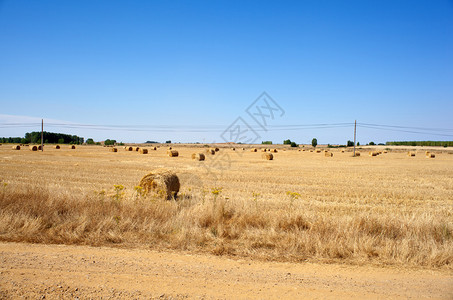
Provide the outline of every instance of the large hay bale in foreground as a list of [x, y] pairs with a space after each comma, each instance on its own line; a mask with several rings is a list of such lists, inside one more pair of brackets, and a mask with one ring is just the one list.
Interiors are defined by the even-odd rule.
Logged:
[[267, 153], [263, 153], [262, 156], [262, 158], [268, 160], [273, 160], [273, 154], [271, 153], [265, 152]]
[[173, 157], [178, 157], [179, 155], [178, 151], [176, 150], [168, 150], [167, 152], [168, 156]]
[[205, 155], [202, 153], [193, 153], [192, 155], [192, 159], [194, 159], [200, 161], [204, 161], [205, 159]]
[[31, 151], [37, 151], [38, 149], [39, 148], [35, 145], [30, 145], [29, 148]]
[[109, 149], [111, 150], [109, 151], [113, 152], [117, 152], [119, 150], [115, 147], [113, 147]]
[[11, 149], [16, 150], [20, 150], [20, 146], [19, 145], [15, 145], [11, 147], [13, 148]]
[[139, 151], [139, 153], [144, 154], [148, 154], [148, 149], [144, 148], [140, 148]]
[[60, 149], [60, 145], [55, 145], [54, 149], [55, 148], [56, 149]]
[[158, 169], [153, 171], [142, 178], [139, 184], [139, 186], [143, 188], [144, 193], [147, 194], [153, 192], [164, 197], [168, 200], [172, 198], [176, 198], [180, 188], [180, 184], [179, 179], [175, 173], [169, 170], [162, 169]]

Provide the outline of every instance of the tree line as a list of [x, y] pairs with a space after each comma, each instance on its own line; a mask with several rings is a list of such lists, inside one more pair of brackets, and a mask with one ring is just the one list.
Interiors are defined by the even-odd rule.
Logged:
[[[84, 144], [84, 138], [76, 135], [71, 135], [59, 133], [48, 132], [44, 131], [43, 136], [44, 143], [59, 144]], [[4, 137], [0, 138], [0, 143], [11, 143], [34, 144], [41, 144], [41, 132], [27, 132], [23, 138], [19, 137]]]
[[452, 147], [453, 145], [453, 141], [393, 141], [391, 142], [386, 142], [386, 145], [395, 145], [414, 146], [435, 146]]

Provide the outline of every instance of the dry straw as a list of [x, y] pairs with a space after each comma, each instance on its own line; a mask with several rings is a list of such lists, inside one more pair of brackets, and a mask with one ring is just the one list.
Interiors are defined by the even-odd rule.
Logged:
[[268, 160], [273, 160], [273, 154], [271, 153], [263, 153], [262, 156], [263, 159]]
[[139, 151], [139, 153], [143, 154], [147, 154], [148, 153], [148, 149], [144, 148], [140, 148]]
[[174, 150], [168, 150], [167, 152], [168, 156], [173, 157], [178, 157], [179, 155], [178, 151]]
[[168, 200], [176, 198], [180, 188], [180, 184], [179, 179], [175, 173], [169, 170], [163, 169], [157, 169], [146, 175], [140, 180], [139, 186], [143, 188], [143, 191], [145, 195], [151, 192], [153, 192], [158, 195], [164, 197]]
[[194, 159], [200, 161], [204, 161], [205, 159], [205, 155], [202, 153], [193, 153], [192, 155], [192, 159]]

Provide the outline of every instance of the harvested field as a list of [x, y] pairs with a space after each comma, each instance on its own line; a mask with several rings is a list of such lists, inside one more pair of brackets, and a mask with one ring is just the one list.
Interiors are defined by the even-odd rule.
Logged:
[[[378, 159], [367, 156], [353, 158], [351, 152], [332, 151], [335, 155], [327, 160], [322, 156], [290, 149], [278, 152], [278, 160], [269, 163], [253, 152], [228, 152], [230, 165], [218, 165], [218, 160], [225, 153], [207, 157], [203, 164], [194, 164], [190, 154], [205, 151], [202, 147], [182, 147], [178, 150], [180, 159], [169, 159], [164, 151], [157, 151], [147, 156], [125, 151], [113, 154], [99, 146], [78, 146], [77, 150], [45, 148], [44, 152], [14, 151], [9, 146], [0, 148], [2, 191], [0, 195], [0, 241], [77, 244], [99, 246], [144, 247], [158, 250], [173, 249], [274, 261], [301, 261], [355, 264], [391, 265], [451, 270], [453, 261], [453, 155], [437, 151], [435, 160], [420, 155], [408, 159], [405, 152], [390, 152]], [[177, 201], [160, 200], [143, 194], [137, 186], [141, 178], [156, 168], [165, 168], [176, 172], [181, 185]]]

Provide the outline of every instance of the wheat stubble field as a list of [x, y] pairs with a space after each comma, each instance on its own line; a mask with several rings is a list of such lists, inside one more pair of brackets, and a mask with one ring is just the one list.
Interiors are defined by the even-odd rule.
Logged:
[[[453, 260], [453, 155], [444, 150], [433, 159], [425, 158], [424, 150], [417, 149], [415, 158], [407, 156], [405, 151], [393, 150], [375, 157], [362, 150], [361, 156], [353, 158], [350, 152], [343, 153], [333, 149], [334, 157], [327, 157], [322, 153], [279, 148], [272, 161], [262, 159], [261, 152], [253, 153], [247, 149], [224, 147], [214, 155], [205, 153], [206, 148], [181, 145], [172, 146], [180, 152], [178, 157], [168, 157], [164, 146], [145, 154], [119, 148], [117, 152], [110, 152], [108, 148], [97, 146], [80, 146], [75, 149], [46, 147], [44, 152], [12, 149], [4, 144], [0, 148], [0, 177], [2, 181], [0, 195], [0, 240], [8, 245], [15, 243], [59, 244], [177, 252], [196, 255], [206, 254], [266, 263], [337, 264], [354, 267], [393, 268], [442, 272], [448, 277], [443, 279], [449, 287]], [[157, 167], [176, 171], [182, 184], [178, 201], [167, 201], [152, 197], [144, 197], [136, 187], [142, 177]], [[191, 160], [191, 153], [202, 152], [206, 154], [206, 161]], [[451, 295], [451, 290], [442, 290], [446, 293], [439, 296]]]

